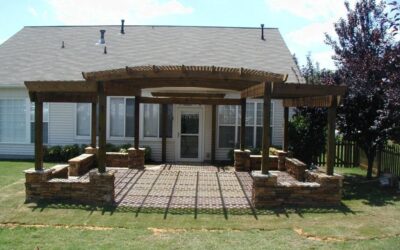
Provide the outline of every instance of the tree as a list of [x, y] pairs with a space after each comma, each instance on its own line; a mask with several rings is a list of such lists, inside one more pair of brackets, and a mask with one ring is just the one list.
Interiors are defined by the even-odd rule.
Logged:
[[365, 153], [368, 159], [368, 165], [367, 178], [371, 178], [373, 163], [377, 150], [381, 150], [390, 138], [398, 138], [400, 123], [399, 83], [400, 65], [400, 48], [399, 43], [395, 38], [398, 29], [399, 13], [394, 7], [388, 11], [389, 6], [397, 6], [396, 2], [387, 4], [383, 1], [378, 3], [374, 0], [360, 0], [352, 10], [348, 2], [344, 3], [348, 13], [346, 18], [341, 18], [335, 25], [336, 39], [326, 34], [326, 43], [332, 47], [335, 53], [333, 58], [338, 69], [338, 73], [343, 82], [348, 86], [348, 91], [338, 111], [338, 128], [344, 135], [345, 139], [357, 141], [361, 148]]
[[[289, 149], [295, 157], [300, 159], [308, 165], [316, 162], [318, 155], [319, 157], [325, 148], [320, 145], [325, 145], [326, 141], [327, 112], [326, 108], [317, 108], [301, 107], [295, 109], [295, 112], [289, 125]], [[310, 53], [307, 57], [307, 62], [305, 66], [301, 67], [302, 74], [307, 84], [334, 84], [337, 80], [334, 72], [324, 69], [320, 70], [318, 63], [314, 65], [311, 59]]]

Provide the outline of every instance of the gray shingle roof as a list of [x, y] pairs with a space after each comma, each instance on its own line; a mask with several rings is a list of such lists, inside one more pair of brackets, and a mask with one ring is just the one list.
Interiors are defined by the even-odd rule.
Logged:
[[[147, 65], [212, 65], [228, 67], [241, 67], [269, 71], [274, 73], [289, 74], [288, 82], [298, 82], [295, 72], [296, 67], [291, 55], [278, 29], [265, 29], [265, 41], [260, 39], [260, 28], [206, 27], [176, 26], [125, 26], [125, 35], [119, 35], [120, 26], [61, 26], [45, 27], [25, 27], [0, 46], [0, 86], [22, 86], [25, 80], [83, 80], [81, 72], [104, 70], [128, 66]], [[105, 39], [108, 53], [104, 55], [102, 46], [95, 45], [100, 35], [99, 29], [106, 29]], [[65, 41], [65, 48], [61, 49], [61, 42]]]

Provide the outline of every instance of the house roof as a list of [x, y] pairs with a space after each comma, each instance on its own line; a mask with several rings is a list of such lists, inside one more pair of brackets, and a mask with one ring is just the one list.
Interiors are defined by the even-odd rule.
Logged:
[[[260, 28], [216, 27], [174, 26], [125, 26], [125, 35], [120, 35], [120, 26], [115, 26], [51, 26], [25, 27], [0, 46], [0, 86], [23, 86], [23, 81], [46, 80], [83, 80], [82, 72], [98, 71], [144, 65], [203, 65], [239, 68], [245, 68], [282, 74], [288, 74], [288, 82], [304, 82], [278, 29], [264, 28], [265, 40], [261, 40], [261, 33]], [[106, 29], [105, 37], [108, 54], [104, 54], [104, 47], [96, 44], [100, 37], [100, 29]], [[60, 48], [63, 40], [66, 48]]]

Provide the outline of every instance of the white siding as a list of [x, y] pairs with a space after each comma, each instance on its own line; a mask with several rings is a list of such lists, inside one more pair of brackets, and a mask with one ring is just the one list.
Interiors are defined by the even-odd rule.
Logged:
[[[72, 103], [50, 103], [49, 108], [49, 145], [86, 144], [90, 144], [90, 137], [84, 138], [80, 138], [76, 136], [75, 120], [76, 118], [76, 104]], [[33, 157], [34, 149], [33, 144], [29, 143], [29, 132], [27, 142], [19, 144], [7, 143], [0, 143], [0, 157], [23, 156], [29, 156]], [[283, 141], [283, 110], [282, 101], [274, 100], [274, 116], [272, 142], [273, 145], [281, 146]], [[204, 160], [210, 160], [211, 156], [211, 120], [212, 110], [211, 106], [205, 106], [204, 111], [204, 142], [203, 149]], [[148, 146], [152, 148], [152, 159], [156, 161], [161, 161], [161, 139], [143, 140], [141, 134], [140, 146]], [[28, 101], [28, 92], [23, 88], [2, 88], [0, 91], [0, 98], [24, 98]], [[171, 162], [175, 161], [176, 129], [174, 126], [173, 131], [173, 138], [167, 138], [167, 161]], [[219, 149], [216, 142], [216, 160], [226, 160], [229, 149]], [[115, 144], [133, 143], [133, 140], [121, 139], [122, 140], [108, 138], [107, 142]], [[230, 94], [229, 97], [237, 98], [237, 96]]]

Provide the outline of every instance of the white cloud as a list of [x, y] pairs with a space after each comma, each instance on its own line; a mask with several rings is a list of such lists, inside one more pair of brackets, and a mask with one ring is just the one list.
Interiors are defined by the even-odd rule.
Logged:
[[311, 55], [314, 62], [318, 62], [320, 64], [320, 68], [335, 69], [335, 67], [332, 57], [334, 55], [333, 51], [328, 50], [328, 51], [319, 52]]
[[[344, 5], [344, 0], [264, 0], [269, 8], [275, 11], [288, 12], [293, 15], [304, 18], [310, 20], [324, 19], [333, 17], [337, 18], [343, 16], [346, 12]], [[350, 5], [354, 4], [357, 0], [350, 0]]]
[[139, 24], [152, 19], [163, 16], [174, 15], [189, 14], [193, 12], [193, 8], [185, 6], [177, 0], [111, 0], [84, 0], [48, 0], [53, 9], [58, 20], [65, 24], [71, 25], [84, 24], [113, 24], [117, 22], [121, 19], [125, 19], [130, 23]]
[[335, 35], [334, 30], [334, 20], [330, 20], [325, 22], [314, 22], [299, 29], [294, 31], [287, 34], [287, 36], [290, 40], [290, 41], [294, 42], [300, 46], [307, 47], [324, 44], [325, 38], [325, 32], [331, 35]]
[[34, 8], [30, 6], [29, 8], [28, 6], [28, 12], [34, 17], [38, 17], [38, 13], [35, 8]]

